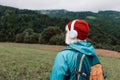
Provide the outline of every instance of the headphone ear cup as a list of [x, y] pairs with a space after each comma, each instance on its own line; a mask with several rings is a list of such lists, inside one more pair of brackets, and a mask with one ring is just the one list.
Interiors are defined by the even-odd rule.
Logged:
[[77, 38], [78, 33], [76, 32], [78, 31], [72, 30], [69, 32], [69, 37], [72, 39]]

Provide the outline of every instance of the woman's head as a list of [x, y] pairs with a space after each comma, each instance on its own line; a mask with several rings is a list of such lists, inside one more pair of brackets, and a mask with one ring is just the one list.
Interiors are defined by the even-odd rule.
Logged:
[[85, 20], [74, 20], [70, 22], [66, 25], [66, 39], [65, 40], [66, 44], [74, 43], [79, 41], [83, 41], [86, 40], [87, 36], [88, 37], [90, 30], [88, 24]]

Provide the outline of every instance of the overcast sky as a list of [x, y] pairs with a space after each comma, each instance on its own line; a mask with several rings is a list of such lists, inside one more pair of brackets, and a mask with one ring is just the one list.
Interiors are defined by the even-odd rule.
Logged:
[[65, 9], [71, 11], [91, 11], [96, 12], [102, 10], [113, 10], [120, 11], [120, 0], [0, 0], [0, 5], [2, 5], [14, 7], [22, 9], [26, 9], [39, 10], [54, 9]]

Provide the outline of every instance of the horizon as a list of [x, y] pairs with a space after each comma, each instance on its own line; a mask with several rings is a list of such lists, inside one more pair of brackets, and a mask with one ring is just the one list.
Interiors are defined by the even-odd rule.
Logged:
[[58, 9], [60, 10], [62, 9], [75, 12], [84, 11], [89, 11], [94, 12], [103, 11], [107, 10], [120, 11], [120, 4], [119, 6], [120, 1], [116, 0], [112, 1], [108, 0], [90, 0], [92, 1], [86, 0], [59, 0], [61, 1], [55, 0], [49, 0], [51, 1], [47, 0], [42, 1], [40, 0], [34, 0], [36, 1], [32, 0], [0, 0], [0, 5], [3, 5], [12, 7], [20, 9], [36, 10], [54, 10]]
[[32, 9], [23, 9], [11, 6], [3, 5], [0, 4], [0, 6], [8, 7], [15, 8], [21, 10], [26, 10], [37, 11], [41, 10], [45, 11], [49, 10], [47, 11], [58, 10], [64, 10], [70, 12], [90, 12], [97, 13], [101, 11], [111, 11], [120, 12], [120, 11], [114, 10], [105, 10], [93, 11], [73, 11], [75, 10], [71, 11], [73, 10], [61, 9], [34, 9], [36, 10]]

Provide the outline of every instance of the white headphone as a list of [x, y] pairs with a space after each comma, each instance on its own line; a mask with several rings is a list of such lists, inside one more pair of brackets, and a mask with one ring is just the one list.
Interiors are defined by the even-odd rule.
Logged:
[[76, 38], [77, 38], [78, 34], [76, 30], [74, 30], [74, 28], [75, 22], [78, 20], [73, 20], [71, 24], [71, 28], [69, 33], [69, 37], [73, 39]]

